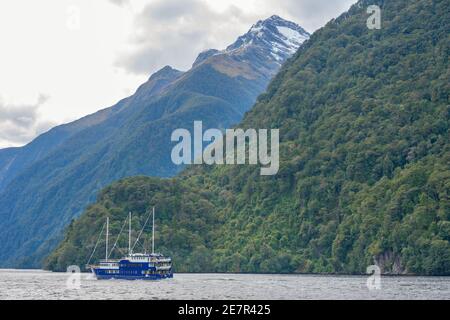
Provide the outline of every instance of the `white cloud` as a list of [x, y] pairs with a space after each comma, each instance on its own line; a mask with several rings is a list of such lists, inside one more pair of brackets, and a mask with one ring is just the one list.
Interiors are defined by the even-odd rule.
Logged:
[[37, 135], [46, 131], [56, 124], [50, 121], [40, 119], [38, 111], [39, 108], [48, 101], [49, 97], [45, 95], [40, 95], [35, 103], [14, 105], [15, 104], [7, 104], [0, 97], [0, 145], [6, 147], [13, 146], [17, 144], [23, 144], [29, 141]]
[[122, 67], [131, 72], [147, 75], [166, 65], [181, 69], [188, 69], [201, 51], [211, 48], [221, 48], [233, 42], [237, 36], [243, 33], [257, 20], [256, 16], [250, 13], [245, 13], [235, 5], [231, 5], [221, 12], [215, 10], [208, 2], [200, 0], [155, 0], [147, 4], [140, 13], [136, 15], [134, 22], [134, 33], [130, 40], [130, 50], [118, 57], [117, 66]]
[[110, 3], [111, 1], [111, 3], [120, 7], [124, 7], [130, 5], [130, 0], [109, 0]]
[[134, 17], [134, 33], [129, 42], [130, 47], [118, 57], [116, 65], [132, 73], [147, 75], [166, 65], [170, 65], [180, 69], [188, 69], [200, 51], [211, 48], [220, 49], [230, 44], [240, 35], [246, 32], [250, 26], [258, 20], [276, 14], [296, 22], [309, 31], [313, 31], [322, 26], [329, 20], [349, 8], [356, 0], [341, 0], [337, 1], [321, 0], [248, 0], [244, 1], [226, 0], [221, 1], [205, 0], [152, 0]]
[[310, 32], [312, 32], [325, 25], [330, 20], [338, 16], [342, 13], [349, 9], [352, 4], [356, 3], [356, 0], [337, 0], [333, 1], [327, 0], [272, 0], [268, 2], [266, 10], [275, 12], [280, 15], [285, 17], [287, 19], [292, 19]]

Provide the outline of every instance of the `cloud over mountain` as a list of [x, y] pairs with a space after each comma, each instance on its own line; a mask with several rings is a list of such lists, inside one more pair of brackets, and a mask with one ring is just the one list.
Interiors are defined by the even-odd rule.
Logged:
[[35, 136], [46, 131], [55, 124], [48, 121], [42, 121], [39, 119], [38, 108], [42, 105], [49, 99], [49, 97], [41, 94], [35, 103], [27, 104], [6, 104], [0, 97], [0, 145], [7, 145], [10, 143], [25, 143]]
[[[332, 2], [325, 0], [284, 0], [250, 1], [244, 5], [232, 0], [225, 1], [227, 5], [225, 10], [219, 11], [213, 1], [205, 0], [157, 0], [147, 3], [135, 17], [135, 32], [130, 41], [129, 50], [118, 57], [116, 65], [132, 73], [141, 74], [148, 74], [166, 65], [171, 65], [179, 69], [187, 69], [193, 62], [198, 52], [211, 48], [222, 49], [238, 34], [242, 34], [252, 22], [277, 14], [303, 26], [310, 32], [323, 25], [330, 19], [349, 7], [356, 0], [341, 0]], [[116, 3], [124, 0], [111, 0]]]
[[[30, 142], [41, 131], [47, 129], [51, 120], [60, 124], [97, 111], [99, 106], [106, 107], [112, 105], [125, 92], [129, 93], [153, 73], [169, 64], [177, 69], [186, 70], [192, 65], [198, 53], [211, 48], [222, 50], [238, 36], [247, 32], [250, 25], [257, 21], [276, 15], [297, 23], [310, 32], [325, 24], [329, 20], [345, 10], [357, 0], [245, 0], [108, 0], [96, 1], [94, 6], [90, 1], [81, 1], [75, 5], [81, 10], [82, 28], [76, 32], [66, 29], [67, 7], [63, 1], [48, 0], [46, 5], [30, 3], [26, 18], [18, 19], [23, 13], [23, 7], [15, 1], [1, 1], [0, 8], [0, 36], [2, 40], [2, 58], [0, 62], [0, 80], [1, 94], [12, 99], [1, 104], [0, 123], [0, 147], [17, 146]], [[51, 100], [39, 109], [31, 103], [20, 104], [16, 101], [31, 101], [40, 92], [46, 92], [53, 96]], [[78, 88], [76, 96], [71, 88]]]
[[246, 14], [236, 6], [231, 6], [223, 12], [219, 13], [213, 10], [206, 2], [199, 0], [188, 0], [184, 1], [170, 0], [156, 0], [148, 4], [135, 18], [135, 33], [130, 41], [131, 51], [118, 58], [117, 65], [124, 68], [133, 73], [148, 74], [153, 70], [158, 69], [166, 65], [171, 65], [180, 69], [187, 69], [193, 62], [197, 54], [205, 49], [215, 47], [220, 43], [227, 44], [256, 20], [254, 16]]

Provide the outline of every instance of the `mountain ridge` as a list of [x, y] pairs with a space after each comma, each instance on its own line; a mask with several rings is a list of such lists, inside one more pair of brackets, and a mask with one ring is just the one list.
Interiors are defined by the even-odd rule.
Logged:
[[[259, 55], [257, 63], [237, 56], [232, 58], [225, 54], [207, 59], [187, 72], [182, 72], [167, 66], [155, 73], [131, 96], [122, 100], [118, 104], [70, 124], [58, 127], [39, 137], [22, 150], [31, 150], [24, 159], [25, 163], [10, 173], [0, 195], [0, 240], [3, 244], [0, 250], [0, 266], [38, 267], [44, 257], [61, 239], [61, 232], [72, 219], [80, 214], [86, 205], [95, 201], [97, 192], [103, 187], [116, 180], [132, 175], [149, 175], [163, 177], [173, 176], [182, 169], [173, 164], [170, 159], [170, 133], [177, 128], [190, 128], [194, 120], [203, 120], [205, 127], [226, 128], [239, 121], [253, 104], [259, 94], [263, 92], [276, 69], [272, 65], [273, 57], [269, 55]], [[42, 141], [42, 145], [36, 145], [36, 141]], [[32, 161], [42, 151], [41, 156]]]
[[[112, 233], [117, 234], [128, 211], [133, 211], [134, 225], [142, 225], [150, 208], [157, 206], [157, 248], [172, 256], [176, 272], [316, 273], [325, 274], [366, 274], [367, 267], [376, 264], [383, 274], [450, 275], [450, 220], [449, 191], [450, 135], [448, 33], [450, 20], [447, 1], [410, 0], [370, 1], [363, 0], [316, 32], [283, 67], [238, 126], [242, 128], [280, 129], [280, 169], [277, 176], [260, 177], [259, 166], [191, 166], [174, 179], [137, 177], [120, 180], [102, 190], [98, 198], [66, 231], [65, 238], [47, 259], [45, 267], [51, 270], [63, 270], [70, 264], [84, 265], [107, 215], [112, 220]], [[366, 6], [376, 4], [383, 10], [383, 23], [381, 30], [368, 30]]]

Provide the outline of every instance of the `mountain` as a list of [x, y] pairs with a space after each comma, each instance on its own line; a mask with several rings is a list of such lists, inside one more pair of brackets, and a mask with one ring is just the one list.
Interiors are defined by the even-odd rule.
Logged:
[[43, 159], [72, 136], [81, 131], [91, 126], [101, 122], [116, 110], [113, 107], [102, 111], [69, 124], [56, 127], [52, 129], [48, 132], [38, 137], [31, 143], [21, 148], [9, 148], [0, 150], [0, 192], [19, 174], [30, 165]]
[[[215, 54], [201, 54], [192, 68], [185, 73], [167, 66], [156, 73], [131, 96], [121, 101], [116, 105], [72, 123], [54, 128], [23, 148], [0, 151], [0, 243], [0, 267], [39, 267], [43, 257], [51, 251], [61, 238], [63, 229], [90, 203], [94, 202], [98, 191], [115, 180], [135, 175], [170, 177], [182, 170], [171, 162], [171, 133], [178, 128], [192, 128], [194, 120], [202, 120], [205, 127], [226, 128], [240, 121], [266, 87], [290, 52], [294, 52], [308, 35], [303, 29], [278, 17], [273, 17], [257, 23], [264, 27], [259, 33], [246, 37], [252, 41], [239, 40], [228, 49], [209, 51]], [[272, 54], [274, 50], [286, 53], [276, 57]], [[273, 44], [261, 39], [274, 39]], [[253, 33], [254, 27], [248, 33]]]
[[[285, 65], [238, 127], [243, 128], [280, 128], [280, 170], [276, 176], [260, 176], [260, 166], [191, 166], [174, 179], [136, 177], [119, 181], [104, 189], [95, 203], [67, 228], [65, 239], [46, 261], [46, 268], [62, 271], [69, 264], [85, 265], [107, 215], [112, 219], [112, 234], [117, 235], [128, 211], [134, 212], [133, 224], [138, 231], [152, 206], [157, 205], [157, 250], [172, 255], [176, 272], [280, 272], [365, 274], [367, 267], [377, 263], [385, 274], [450, 275], [450, 210], [449, 193], [450, 179], [449, 94], [450, 90], [449, 46], [450, 14], [447, 1], [410, 0], [369, 1], [361, 0], [348, 11], [316, 32]], [[367, 28], [367, 7], [374, 3], [382, 8], [382, 29], [373, 31]], [[119, 246], [126, 248], [125, 239], [120, 239]]]
[[243, 57], [243, 59], [253, 60], [258, 57], [263, 57], [269, 55], [273, 56], [276, 60], [272, 62], [273, 69], [277, 69], [277, 65], [279, 66], [294, 53], [295, 53], [302, 43], [310, 37], [309, 33], [295, 23], [285, 20], [275, 15], [266, 20], [260, 21], [251, 28], [248, 33], [238, 38], [236, 42], [228, 47], [225, 51], [235, 56]]
[[239, 37], [237, 41], [222, 51], [213, 50], [208, 50], [200, 54], [193, 66], [198, 65], [208, 58], [216, 57], [212, 61], [220, 60], [223, 56], [240, 61], [252, 61], [252, 65], [256, 66], [259, 71], [267, 74], [274, 75], [285, 61], [294, 54], [303, 42], [309, 39], [310, 34], [301, 27], [294, 23], [285, 20], [275, 15], [268, 19], [257, 23], [244, 35]]

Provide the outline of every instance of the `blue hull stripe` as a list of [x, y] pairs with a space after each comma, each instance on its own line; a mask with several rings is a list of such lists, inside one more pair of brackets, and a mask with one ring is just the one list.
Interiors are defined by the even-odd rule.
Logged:
[[153, 281], [166, 279], [173, 278], [173, 275], [162, 276], [158, 275], [153, 275], [148, 277], [140, 276], [131, 276], [111, 275], [96, 275], [97, 280], [110, 280], [114, 279], [123, 280], [153, 280]]

